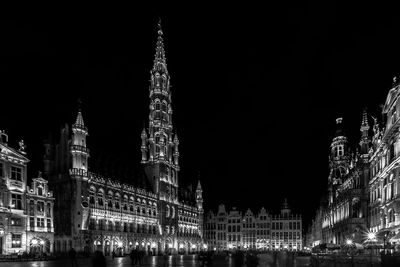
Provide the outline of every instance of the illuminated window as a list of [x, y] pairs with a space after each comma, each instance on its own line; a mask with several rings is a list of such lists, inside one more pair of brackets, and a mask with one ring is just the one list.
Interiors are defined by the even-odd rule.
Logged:
[[37, 220], [37, 227], [39, 227], [43, 228], [44, 226], [44, 218], [37, 218], [36, 222]]
[[22, 208], [22, 195], [16, 194], [12, 194], [12, 201], [11, 206], [12, 208], [21, 210]]
[[11, 179], [13, 180], [22, 181], [22, 168], [14, 166], [11, 166]]
[[44, 213], [44, 202], [40, 201], [38, 201], [37, 204], [37, 211], [40, 213]]
[[21, 248], [21, 243], [22, 235], [20, 234], [12, 234], [11, 236], [12, 246], [10, 247], [15, 248]]
[[14, 226], [22, 226], [22, 219], [20, 218], [11, 218], [11, 225]]

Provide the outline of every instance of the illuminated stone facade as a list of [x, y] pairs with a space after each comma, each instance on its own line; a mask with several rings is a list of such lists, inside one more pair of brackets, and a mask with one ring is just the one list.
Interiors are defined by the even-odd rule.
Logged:
[[367, 226], [367, 206], [368, 198], [367, 191], [369, 174], [368, 161], [368, 149], [370, 141], [368, 134], [369, 127], [366, 112], [364, 112], [361, 127], [361, 132], [360, 149], [355, 153], [351, 153], [347, 139], [343, 129], [342, 118], [337, 118], [336, 123], [337, 129], [331, 145], [330, 162], [330, 173], [328, 179], [328, 197], [327, 206], [323, 209], [322, 222], [322, 242], [341, 245], [345, 244], [347, 239], [350, 239], [356, 243], [364, 243]]
[[55, 250], [59, 252], [67, 252], [72, 246], [78, 251], [92, 252], [99, 249], [107, 255], [113, 251], [122, 254], [127, 253], [134, 247], [152, 254], [166, 251], [173, 253], [187, 253], [203, 249], [202, 237], [203, 211], [202, 189], [199, 181], [195, 192], [188, 194], [179, 188], [179, 138], [173, 130], [170, 79], [166, 62], [161, 25], [159, 25], [155, 57], [150, 79], [150, 111], [148, 128], [143, 129], [141, 136], [141, 161], [149, 187], [144, 189], [114, 180], [102, 175], [89, 171], [88, 160], [90, 153], [86, 141], [88, 130], [84, 123], [82, 112], [79, 111], [75, 122], [72, 126], [72, 136], [68, 124], [62, 130], [59, 144], [54, 145], [50, 142], [45, 144], [46, 152], [44, 159], [45, 173], [56, 195], [55, 226], [56, 233]]
[[347, 139], [343, 129], [342, 118], [336, 119], [336, 132], [331, 144], [331, 151], [329, 159], [330, 167], [330, 173], [328, 179], [328, 196], [327, 207], [324, 208], [322, 222], [322, 239], [323, 243], [331, 243], [341, 245], [345, 244], [348, 239], [360, 244], [365, 240], [365, 233], [367, 226], [367, 211], [368, 197], [367, 193], [369, 173], [368, 162], [368, 149], [370, 141], [368, 134], [368, 121], [366, 112], [364, 112], [360, 130], [361, 132], [360, 149], [355, 153], [351, 153]]
[[205, 241], [209, 248], [215, 250], [246, 249], [269, 250], [301, 250], [303, 246], [302, 243], [302, 220], [300, 215], [293, 215], [288, 207], [286, 200], [279, 215], [270, 215], [263, 207], [256, 215], [249, 209], [243, 214], [234, 207], [231, 212], [226, 212], [224, 205], [220, 205], [216, 215], [211, 210], [206, 214], [204, 228]]
[[8, 146], [8, 137], [4, 132], [0, 131], [0, 254], [23, 253], [52, 253], [54, 241], [53, 214], [53, 206], [54, 200], [52, 192], [49, 189], [46, 180], [42, 178], [40, 173], [38, 178], [34, 178], [32, 182], [31, 187], [27, 186], [27, 164], [29, 161], [24, 150], [26, 148], [22, 140], [19, 144], [20, 146], [19, 151]]
[[400, 89], [399, 84], [395, 77], [392, 89], [388, 93], [383, 109], [384, 121], [385, 126], [381, 128], [376, 119], [374, 119], [372, 145], [369, 151], [369, 155], [370, 171], [371, 177], [369, 181], [369, 230], [377, 234], [378, 240], [385, 243], [400, 243], [400, 179], [399, 175], [400, 155], [400, 137], [399, 133], [400, 119], [400, 100], [399, 102]]

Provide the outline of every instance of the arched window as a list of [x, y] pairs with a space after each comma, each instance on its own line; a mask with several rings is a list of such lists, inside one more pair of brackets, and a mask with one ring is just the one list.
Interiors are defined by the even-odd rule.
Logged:
[[166, 205], [166, 217], [168, 218], [170, 215], [170, 209], [169, 205]]
[[97, 194], [97, 201], [99, 206], [103, 206], [103, 198], [104, 194], [102, 189], [100, 189]]
[[111, 200], [109, 200], [108, 203], [108, 208], [111, 209], [113, 208], [113, 205]]
[[171, 218], [175, 218], [175, 209], [173, 205], [171, 208], [172, 211]]

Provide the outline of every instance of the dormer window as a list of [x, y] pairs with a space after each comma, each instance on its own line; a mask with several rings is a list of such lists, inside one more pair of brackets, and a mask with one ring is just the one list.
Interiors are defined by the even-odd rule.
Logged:
[[43, 195], [43, 189], [40, 185], [40, 187], [38, 187], [38, 195], [41, 196]]

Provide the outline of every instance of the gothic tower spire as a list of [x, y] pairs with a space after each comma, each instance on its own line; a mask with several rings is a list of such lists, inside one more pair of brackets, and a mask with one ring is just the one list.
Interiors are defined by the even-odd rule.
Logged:
[[[172, 102], [170, 88], [170, 76], [167, 69], [165, 48], [164, 50], [163, 32], [160, 19], [158, 25], [156, 47], [153, 67], [150, 72], [150, 81], [149, 94], [150, 100], [149, 123], [147, 131], [144, 129], [141, 134], [141, 141], [142, 163], [146, 166], [145, 168], [155, 193], [162, 189], [162, 182], [167, 182], [174, 187], [168, 189], [165, 193], [170, 195], [171, 198], [176, 199], [177, 197], [179, 162], [179, 153], [178, 149], [179, 141], [173, 131], [172, 116]], [[159, 171], [155, 173], [155, 165], [159, 166]]]
[[368, 121], [368, 117], [366, 109], [365, 110], [364, 108], [362, 121], [360, 129], [361, 133], [361, 138], [360, 143], [361, 151], [360, 151], [362, 155], [368, 154], [369, 150], [370, 139], [369, 134], [369, 129], [370, 129]]
[[72, 138], [72, 143], [70, 149], [72, 156], [72, 167], [73, 171], [82, 173], [85, 177], [88, 169], [88, 165], [89, 151], [86, 145], [86, 138], [88, 135], [88, 131], [85, 126], [82, 114], [80, 107], [75, 121], [75, 122], [72, 126], [73, 135]]

